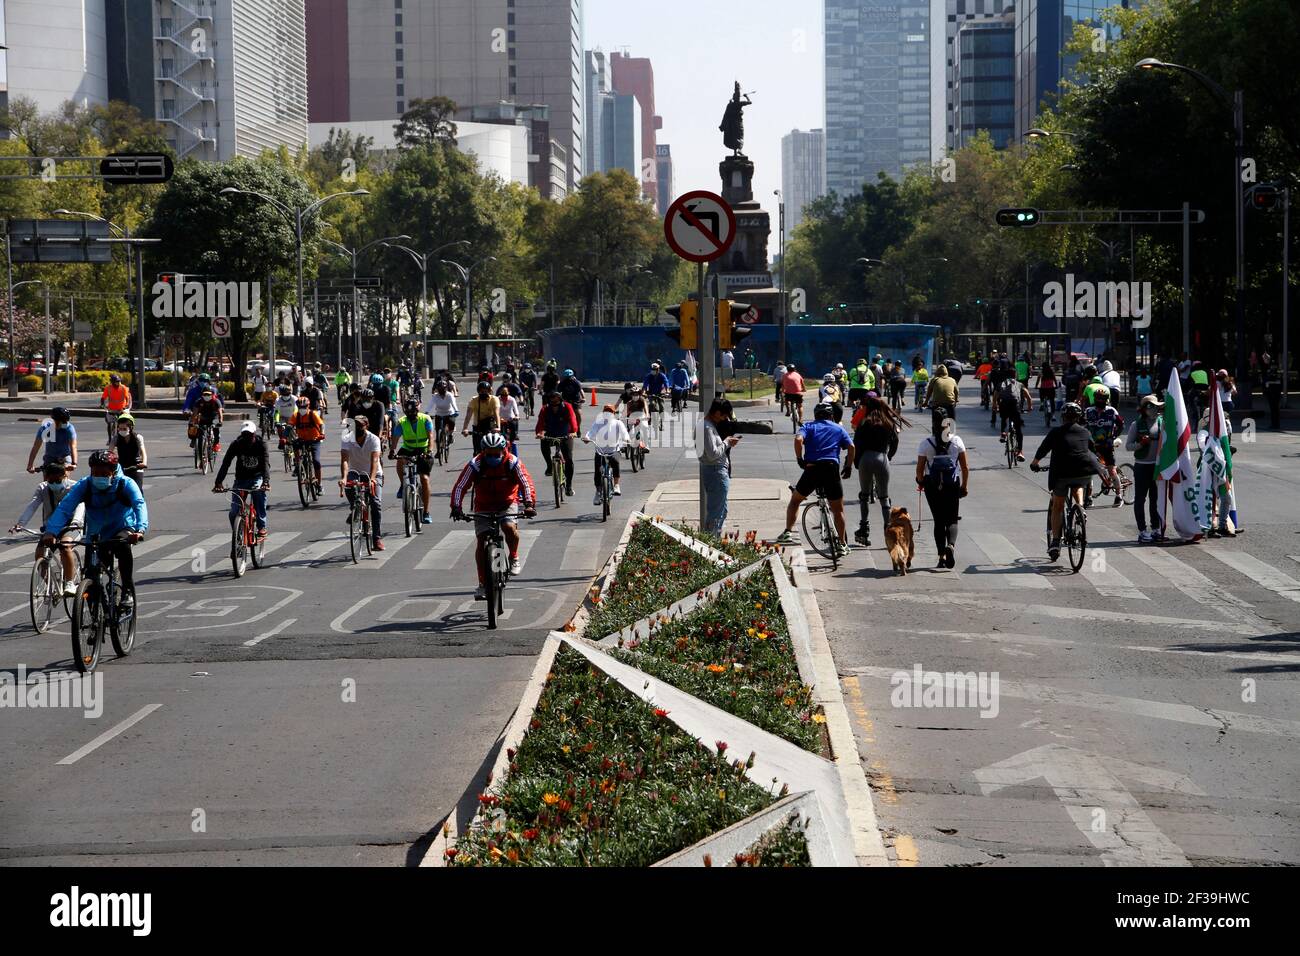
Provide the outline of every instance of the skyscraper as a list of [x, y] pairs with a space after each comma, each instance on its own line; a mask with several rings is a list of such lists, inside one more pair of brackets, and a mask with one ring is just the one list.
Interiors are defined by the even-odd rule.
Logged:
[[602, 50], [592, 50], [585, 53], [586, 125], [587, 173], [606, 172], [620, 167], [639, 180], [641, 175], [643, 122], [640, 104], [634, 94], [614, 92], [609, 59]]
[[1004, 13], [1014, 8], [1014, 0], [933, 0], [946, 19], [943, 33], [935, 31], [934, 42], [937, 48], [934, 52], [938, 70], [932, 77], [931, 90], [931, 104], [935, 135], [935, 159], [939, 158], [945, 146], [953, 150], [958, 147], [957, 104], [954, 94], [959, 55], [957, 43], [958, 30], [965, 24], [975, 22], [1000, 22]]
[[988, 131], [995, 147], [1002, 148], [1014, 139], [1015, 131], [1015, 37], [1014, 12], [1000, 19], [974, 20], [961, 24], [957, 32], [957, 58], [953, 75], [953, 102], [955, 106], [956, 148], [965, 147], [980, 129]]
[[673, 165], [670, 144], [656, 144], [656, 156], [658, 199], [658, 209], [665, 213], [675, 198], [675, 189]]
[[612, 93], [612, 83], [607, 55], [600, 49], [585, 51], [584, 58], [585, 120], [585, 134], [586, 160], [584, 173], [588, 174], [605, 171], [605, 145], [602, 131], [605, 113]]
[[21, 96], [32, 100], [42, 113], [54, 112], [68, 100], [84, 106], [105, 104], [108, 99], [108, 70], [104, 0], [0, 0], [0, 21], [3, 25], [3, 36], [0, 40], [8, 49], [0, 54], [5, 98]]
[[657, 132], [662, 126], [662, 118], [655, 113], [655, 89], [653, 68], [650, 59], [632, 57], [625, 53], [616, 52], [611, 55], [612, 85], [616, 93], [634, 95], [639, 103], [642, 120], [641, 143], [641, 155], [642, 167], [637, 177], [642, 183], [643, 193], [656, 207], [658, 199], [656, 157]]
[[309, 72], [312, 123], [398, 119], [413, 99], [443, 96], [457, 103], [461, 120], [508, 103], [533, 116], [539, 113], [534, 107], [545, 106], [547, 130], [557, 149], [548, 145], [545, 154], [564, 155], [566, 189], [574, 187], [584, 172], [583, 128], [585, 123], [581, 0], [312, 0], [308, 5]]
[[803, 219], [805, 207], [826, 193], [825, 152], [825, 130], [815, 129], [808, 131], [793, 130], [782, 138], [782, 197], [786, 206], [785, 243], [789, 243], [794, 230]]
[[931, 161], [931, 5], [929, 0], [825, 0], [825, 29], [826, 187], [842, 195], [856, 193], [864, 182], [874, 182], [879, 171], [897, 178], [910, 166]]

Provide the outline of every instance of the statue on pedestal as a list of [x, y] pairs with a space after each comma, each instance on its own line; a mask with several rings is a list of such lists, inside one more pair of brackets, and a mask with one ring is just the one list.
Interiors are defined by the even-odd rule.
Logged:
[[733, 155], [739, 156], [743, 154], [744, 133], [743, 112], [744, 108], [752, 103], [748, 95], [742, 95], [738, 80], [735, 84], [733, 97], [727, 106], [719, 129], [724, 135], [724, 145], [733, 150]]

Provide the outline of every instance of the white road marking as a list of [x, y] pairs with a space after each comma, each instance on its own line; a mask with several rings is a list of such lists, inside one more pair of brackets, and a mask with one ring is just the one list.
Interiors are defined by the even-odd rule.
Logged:
[[466, 529], [451, 530], [430, 549], [416, 565], [414, 570], [448, 570], [455, 567], [464, 553], [474, 542], [474, 532]]
[[1241, 552], [1227, 552], [1209, 548], [1208, 553], [1218, 560], [1232, 568], [1261, 586], [1295, 602], [1300, 603], [1300, 581], [1294, 579], [1268, 564], [1248, 554]]
[[1011, 588], [1055, 590], [1053, 585], [1032, 566], [1021, 564], [1025, 556], [1004, 536], [994, 533], [973, 533], [968, 536], [988, 557], [997, 570], [993, 572]]
[[603, 557], [599, 551], [604, 532], [599, 530], [576, 530], [571, 533], [565, 548], [560, 566], [561, 571], [596, 570], [601, 566]]
[[348, 534], [342, 530], [328, 533], [325, 538], [311, 543], [300, 549], [278, 563], [282, 566], [310, 564], [323, 558], [348, 542]]
[[160, 702], [143, 707], [133, 715], [97, 737], [71, 754], [58, 761], [56, 765], [69, 765], [78, 761], [128, 729], [162, 706]]
[[[1120, 712], [1146, 717], [1220, 729], [1236, 729], [1250, 732], [1295, 737], [1300, 737], [1300, 721], [1266, 717], [1183, 704], [1070, 690], [1046, 685], [1008, 681], [999, 681], [999, 693], [1009, 697], [1054, 704]], [[851, 668], [852, 672], [879, 679], [890, 679], [901, 670], [882, 667]]]
[[[1088, 642], [1072, 640], [1002, 632], [969, 632], [900, 628], [894, 628], [896, 633], [912, 636], [935, 636], [952, 638], [964, 641], [1020, 644], [1049, 647], [1058, 647], [1064, 650], [1071, 650]], [[1264, 663], [1300, 664], [1300, 655], [1272, 652], [1265, 650], [1249, 652], [1232, 652], [1202, 651], [1180, 648], [1124, 644], [1112, 646], [1096, 640], [1092, 645], [1112, 650], [1197, 656], [1218, 659], [1224, 658]]]
[[1200, 790], [1187, 777], [1048, 743], [973, 772], [985, 796], [1042, 778], [1052, 788], [1076, 826], [1094, 846], [1103, 851], [1103, 863], [1108, 866], [1189, 866], [1181, 849], [1162, 833], [1108, 765], [1115, 766], [1118, 772], [1149, 787], [1198, 794]]
[[29, 601], [24, 601], [24, 602], [15, 606], [0, 612], [0, 617], [4, 617], [19, 611], [29, 608]]
[[140, 569], [143, 573], [162, 572], [172, 572], [189, 565], [194, 560], [193, 551], [199, 549], [206, 551], [230, 542], [231, 533], [228, 531], [216, 534], [202, 540], [190, 547], [184, 548], [168, 557], [152, 563]]
[[[36, 538], [26, 542], [19, 542], [0, 554], [0, 564], [20, 559], [34, 560]], [[29, 567], [22, 573], [30, 573]]]
[[529, 555], [534, 545], [538, 539], [542, 535], [542, 531], [531, 529], [521, 529], [519, 533], [520, 535], [520, 544], [518, 556], [521, 565], [525, 565]]
[[269, 554], [274, 551], [287, 545], [288, 543], [301, 536], [301, 532], [272, 532], [268, 535], [265, 547], [265, 553]]
[[271, 637], [275, 636], [285, 630], [296, 622], [297, 618], [291, 618], [283, 621], [270, 630], [249, 641], [244, 642], [242, 646], [251, 648]]
[[357, 565], [358, 569], [380, 569], [398, 552], [417, 539], [415, 535], [408, 538], [404, 535], [400, 537], [392, 536], [384, 538], [385, 548], [384, 552], [375, 552], [370, 559], [362, 561]]
[[1102, 596], [1130, 600], [1151, 600], [1115, 567], [1109, 552], [1103, 552], [1105, 563], [1104, 570], [1098, 571], [1093, 569], [1093, 555], [1090, 550], [1079, 572]]
[[1163, 550], [1148, 548], [1126, 548], [1125, 550], [1169, 581], [1174, 587], [1201, 605], [1212, 608], [1226, 619], [1249, 622], [1262, 632], [1267, 633], [1275, 629], [1270, 624], [1253, 613], [1251, 604], [1233, 595], [1197, 570]]

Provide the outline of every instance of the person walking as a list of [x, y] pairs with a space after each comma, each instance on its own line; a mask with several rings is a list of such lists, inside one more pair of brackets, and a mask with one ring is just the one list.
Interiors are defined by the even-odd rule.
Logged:
[[870, 547], [870, 504], [873, 496], [879, 501], [882, 515], [882, 528], [888, 524], [891, 505], [889, 492], [890, 462], [897, 451], [900, 426], [908, 424], [893, 408], [878, 397], [868, 397], [863, 402], [863, 416], [853, 435], [854, 463], [858, 469], [859, 480], [860, 524], [854, 538], [864, 547]]
[[1216, 385], [1225, 416], [1229, 417], [1232, 412], [1237, 394], [1237, 385], [1226, 369], [1219, 369], [1216, 374]]
[[718, 427], [732, 418], [732, 406], [729, 400], [717, 397], [712, 403], [706, 415], [697, 424], [695, 437], [697, 454], [700, 462], [701, 490], [705, 503], [705, 521], [703, 531], [720, 536], [727, 515], [730, 475], [728, 452], [740, 441], [740, 436], [734, 434], [723, 439]]
[[933, 407], [932, 433], [919, 445], [915, 476], [918, 489], [924, 493], [931, 512], [934, 539], [938, 555], [938, 568], [955, 568], [955, 545], [958, 533], [960, 499], [968, 495], [969, 475], [966, 447], [961, 438], [952, 431], [953, 423], [949, 407]]
[[1145, 395], [1140, 402], [1139, 414], [1129, 426], [1126, 434], [1125, 449], [1134, 453], [1134, 512], [1139, 533], [1138, 542], [1144, 544], [1162, 540], [1158, 503], [1158, 487], [1156, 479], [1156, 469], [1162, 426], [1162, 412], [1165, 404], [1151, 395]]

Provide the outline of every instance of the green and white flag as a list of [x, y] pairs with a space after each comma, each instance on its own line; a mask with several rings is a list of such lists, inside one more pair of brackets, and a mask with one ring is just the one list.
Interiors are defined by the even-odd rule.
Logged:
[[[1164, 532], [1169, 537], [1171, 525], [1173, 534], [1188, 540], [1196, 540], [1202, 537], [1197, 504], [1197, 483], [1190, 456], [1191, 430], [1176, 368], [1173, 368], [1166, 388], [1162, 430], [1158, 449], [1157, 472], [1159, 495], [1159, 511]], [[1172, 516], [1167, 512], [1172, 503]]]
[[1233, 473], [1231, 447], [1231, 426], [1223, 410], [1218, 388], [1213, 386], [1208, 430], [1200, 435], [1202, 451], [1199, 470], [1197, 504], [1199, 526], [1205, 529], [1212, 527], [1215, 497], [1219, 499], [1219, 526], [1236, 530], [1237, 519], [1233, 486]]

